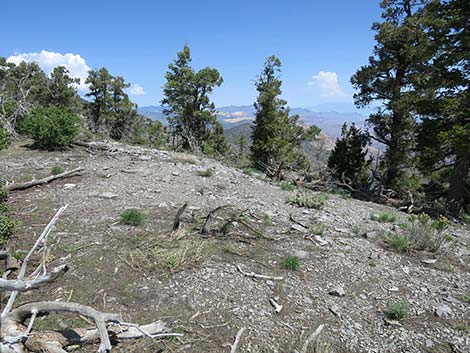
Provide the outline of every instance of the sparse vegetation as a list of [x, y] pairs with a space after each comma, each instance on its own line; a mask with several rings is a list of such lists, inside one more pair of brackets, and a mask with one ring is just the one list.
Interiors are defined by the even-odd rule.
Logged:
[[296, 256], [291, 255], [289, 256], [288, 256], [282, 261], [281, 266], [283, 269], [287, 270], [296, 271], [300, 269], [301, 264], [300, 259]]
[[9, 147], [11, 143], [10, 137], [6, 130], [2, 127], [0, 125], [0, 151]]
[[143, 224], [144, 218], [143, 214], [139, 210], [135, 209], [129, 209], [120, 214], [120, 220], [123, 225], [124, 224], [134, 226], [139, 226]]
[[64, 169], [60, 166], [58, 165], [56, 165], [51, 168], [51, 174], [54, 175], [58, 175], [64, 173]]
[[296, 186], [293, 184], [289, 182], [282, 182], [281, 185], [281, 189], [286, 191], [290, 191], [295, 190]]
[[410, 310], [408, 301], [404, 300], [399, 300], [397, 301], [389, 302], [386, 310], [385, 313], [390, 319], [396, 320], [400, 320], [405, 318], [409, 316], [409, 312]]
[[409, 240], [406, 236], [395, 233], [388, 233], [384, 238], [385, 242], [392, 248], [396, 251], [402, 253], [408, 252], [412, 250], [412, 245]]
[[288, 203], [296, 205], [302, 207], [316, 209], [321, 209], [324, 205], [327, 199], [327, 197], [323, 194], [317, 194], [306, 193], [302, 194], [297, 194], [293, 196], [288, 199]]
[[391, 212], [383, 212], [379, 213], [373, 213], [370, 215], [370, 219], [374, 221], [376, 221], [384, 223], [393, 223], [397, 221], [398, 219], [397, 215]]

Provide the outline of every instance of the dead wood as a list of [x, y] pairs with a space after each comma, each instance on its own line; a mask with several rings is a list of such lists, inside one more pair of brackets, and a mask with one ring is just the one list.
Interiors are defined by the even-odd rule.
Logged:
[[188, 204], [186, 201], [181, 208], [178, 211], [175, 217], [173, 224], [173, 231], [175, 231], [179, 229], [180, 224], [180, 220], [181, 216], [185, 210], [187, 208]]
[[76, 168], [76, 169], [59, 174], [55, 175], [52, 175], [42, 179], [36, 179], [28, 182], [22, 183], [13, 183], [9, 184], [4, 187], [7, 191], [22, 190], [30, 188], [36, 186], [46, 184], [54, 180], [66, 178], [74, 176], [79, 175], [83, 168]]
[[201, 233], [204, 234], [209, 234], [210, 232], [208, 228], [210, 222], [217, 212], [225, 208], [230, 207], [230, 205], [222, 205], [210, 211], [206, 217], [204, 222], [201, 228]]

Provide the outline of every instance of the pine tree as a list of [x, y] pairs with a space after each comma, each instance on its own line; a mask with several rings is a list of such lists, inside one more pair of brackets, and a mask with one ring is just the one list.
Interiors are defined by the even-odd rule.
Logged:
[[356, 127], [354, 122], [349, 128], [345, 122], [342, 128], [341, 138], [337, 140], [328, 160], [328, 166], [331, 170], [334, 177], [343, 182], [354, 187], [362, 186], [367, 183], [367, 171], [371, 163], [371, 159], [367, 159], [368, 152], [367, 148], [370, 144], [370, 138], [367, 133]]
[[63, 66], [59, 66], [54, 68], [51, 74], [51, 78], [48, 80], [46, 97], [45, 98], [45, 105], [48, 105], [68, 109], [73, 112], [77, 113], [80, 109], [80, 99], [77, 94], [77, 90], [75, 86], [80, 83], [80, 79], [71, 77], [68, 70]]
[[352, 85], [360, 91], [354, 95], [355, 103], [358, 107], [364, 107], [376, 102], [382, 105], [366, 121], [372, 128], [374, 133], [373, 138], [387, 147], [382, 162], [384, 174], [381, 182], [385, 188], [399, 189], [399, 185], [403, 179], [406, 169], [412, 165], [411, 154], [414, 140], [415, 130], [414, 102], [415, 96], [412, 87], [417, 73], [426, 59], [427, 49], [427, 37], [422, 27], [422, 18], [419, 11], [423, 0], [385, 0], [381, 2], [383, 22], [374, 24], [373, 28], [377, 33], [375, 37], [377, 43], [367, 65], [358, 70], [351, 79]]
[[[173, 137], [173, 143], [176, 148], [180, 146], [184, 149], [192, 151], [200, 150], [205, 142], [211, 137], [211, 126], [220, 130], [223, 127], [216, 127], [215, 105], [210, 101], [209, 96], [215, 87], [219, 87], [224, 81], [216, 69], [207, 67], [195, 72], [190, 65], [191, 61], [191, 54], [190, 49], [186, 44], [182, 51], [177, 53], [177, 59], [169, 65], [169, 70], [165, 76], [167, 81], [164, 86], [164, 98], [161, 103], [167, 108], [163, 111], [167, 115]], [[219, 138], [223, 135], [219, 134]]]
[[431, 1], [424, 10], [427, 32], [431, 38], [429, 47], [433, 56], [420, 78], [418, 89], [421, 93], [420, 112], [424, 116], [419, 130], [417, 150], [419, 157], [421, 170], [430, 181], [427, 191], [436, 199], [442, 191], [445, 196], [448, 209], [451, 213], [458, 214], [464, 206], [470, 204], [470, 125], [470, 7], [467, 0], [451, 0], [447, 1]]
[[97, 71], [95, 70], [90, 71], [86, 81], [89, 85], [89, 92], [85, 95], [94, 99], [89, 103], [90, 119], [90, 129], [95, 132], [102, 131], [110, 137], [117, 140], [124, 138], [131, 138], [131, 128], [133, 123], [137, 116], [136, 105], [130, 101], [128, 95], [125, 91], [129, 86], [121, 76], [113, 77], [106, 68], [102, 68]]
[[279, 77], [281, 62], [276, 56], [271, 56], [266, 59], [262, 73], [258, 77], [255, 85], [259, 94], [257, 100], [254, 104], [256, 111], [256, 115], [252, 133], [252, 140], [251, 151], [252, 159], [257, 167], [273, 175], [279, 177], [280, 169], [289, 168], [298, 168], [306, 166], [306, 159], [299, 147], [305, 136], [303, 128], [297, 124], [298, 120], [298, 115], [289, 116], [289, 108], [286, 106], [287, 102], [280, 98], [282, 82]]

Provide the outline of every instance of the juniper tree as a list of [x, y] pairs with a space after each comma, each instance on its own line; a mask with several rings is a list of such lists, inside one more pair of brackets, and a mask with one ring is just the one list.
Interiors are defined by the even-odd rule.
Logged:
[[284, 168], [294, 168], [305, 167], [306, 163], [306, 159], [299, 147], [305, 136], [303, 128], [298, 123], [299, 115], [289, 116], [289, 109], [286, 101], [280, 98], [282, 81], [279, 76], [281, 65], [280, 61], [276, 56], [271, 56], [266, 59], [262, 73], [258, 77], [255, 85], [258, 92], [258, 96], [254, 106], [256, 110], [256, 114], [252, 134], [251, 156], [257, 168], [270, 172], [278, 172]]
[[370, 138], [367, 133], [356, 127], [354, 123], [349, 128], [345, 122], [342, 128], [341, 138], [337, 140], [328, 160], [328, 166], [331, 170], [333, 175], [339, 180], [353, 186], [359, 186], [364, 185], [367, 181], [367, 170], [371, 162], [367, 157], [368, 152], [367, 148], [370, 144]]
[[375, 36], [376, 44], [368, 64], [357, 71], [351, 79], [352, 84], [359, 92], [354, 95], [355, 103], [358, 107], [364, 107], [374, 103], [380, 104], [375, 113], [371, 114], [367, 120], [374, 133], [372, 137], [387, 147], [382, 161], [384, 172], [381, 182], [385, 188], [398, 188], [406, 169], [412, 164], [411, 157], [415, 131], [415, 113], [414, 105], [415, 93], [413, 89], [414, 80], [426, 58], [427, 52], [427, 36], [423, 30], [422, 21], [419, 10], [426, 1], [418, 0], [384, 0], [381, 4], [383, 10], [381, 23], [374, 23], [372, 28], [377, 32]]
[[45, 100], [44, 104], [46, 105], [64, 108], [77, 113], [80, 109], [80, 99], [77, 94], [77, 90], [76, 85], [80, 84], [80, 79], [71, 77], [68, 69], [63, 66], [58, 66], [53, 69], [51, 76], [47, 83]]
[[191, 54], [190, 49], [186, 44], [181, 52], [177, 52], [177, 57], [173, 63], [169, 64], [169, 70], [165, 76], [167, 81], [164, 86], [164, 96], [162, 103], [165, 107], [164, 113], [167, 115], [173, 137], [173, 143], [176, 148], [180, 146], [184, 149], [192, 151], [201, 149], [203, 145], [211, 137], [211, 127], [216, 127], [215, 105], [210, 101], [209, 96], [215, 87], [219, 87], [224, 82], [217, 69], [206, 67], [196, 72], [190, 65], [191, 61]]

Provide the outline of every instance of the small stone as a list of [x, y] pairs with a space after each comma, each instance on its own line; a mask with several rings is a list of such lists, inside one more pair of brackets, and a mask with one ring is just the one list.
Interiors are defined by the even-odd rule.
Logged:
[[444, 297], [443, 300], [450, 303], [458, 304], [462, 304], [463, 303], [459, 300], [450, 295], [448, 295]]
[[151, 156], [144, 155], [140, 155], [138, 158], [140, 159], [138, 160], [147, 161], [151, 160]]
[[118, 195], [110, 192], [105, 192], [103, 193], [98, 195], [99, 198], [108, 199], [113, 199], [118, 197]]
[[341, 315], [339, 307], [335, 304], [331, 306], [330, 305], [329, 309], [334, 315], [340, 317]]
[[376, 231], [372, 231], [370, 232], [365, 233], [361, 236], [363, 236], [363, 238], [368, 239], [374, 239], [378, 237], [379, 235], [380, 234]]
[[437, 259], [424, 259], [420, 261], [424, 262], [422, 263], [429, 264], [433, 264], [437, 262]]
[[428, 338], [425, 342], [425, 347], [429, 349], [433, 348], [434, 347], [434, 343], [433, 340], [429, 339]]
[[441, 305], [435, 308], [435, 315], [442, 318], [446, 318], [450, 316], [451, 316], [452, 312], [451, 308], [449, 306], [445, 305]]
[[308, 231], [308, 229], [300, 225], [295, 223], [296, 224], [292, 224], [291, 229], [294, 230], [298, 231], [302, 233], [307, 233]]
[[171, 173], [173, 174], [171, 175], [175, 176], [179, 176], [181, 174], [179, 172], [175, 171]]
[[399, 290], [399, 288], [397, 287], [392, 287], [387, 290], [390, 292], [398, 292]]
[[301, 259], [304, 259], [308, 257], [309, 253], [306, 251], [302, 250], [298, 250], [294, 252], [294, 255]]
[[328, 292], [329, 294], [333, 296], [342, 297], [346, 294], [343, 288], [341, 287], [336, 287]]
[[66, 190], [70, 190], [76, 187], [76, 184], [64, 184], [64, 185], [63, 189]]

